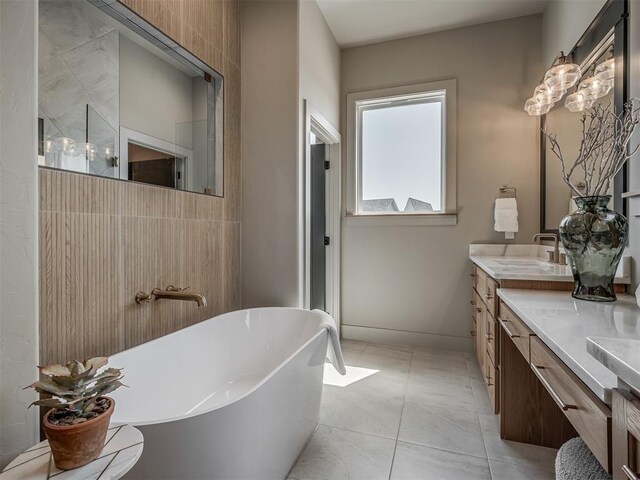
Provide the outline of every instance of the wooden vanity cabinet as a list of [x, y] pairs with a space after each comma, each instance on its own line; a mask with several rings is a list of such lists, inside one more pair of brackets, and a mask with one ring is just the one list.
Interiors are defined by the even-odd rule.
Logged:
[[640, 478], [640, 401], [630, 390], [614, 389], [612, 399], [613, 426], [612, 431], [612, 470], [613, 480], [636, 480]]
[[559, 448], [565, 441], [580, 435], [606, 471], [611, 472], [611, 410], [577, 377], [513, 311], [500, 301], [499, 310], [501, 365], [500, 375], [501, 389], [500, 432], [503, 439], [555, 448]]
[[472, 275], [473, 282], [472, 301], [472, 316], [473, 320], [472, 333], [476, 355], [481, 369], [494, 412], [499, 413], [499, 343], [496, 336], [498, 329], [496, 319], [497, 293], [498, 283], [481, 269], [474, 265]]

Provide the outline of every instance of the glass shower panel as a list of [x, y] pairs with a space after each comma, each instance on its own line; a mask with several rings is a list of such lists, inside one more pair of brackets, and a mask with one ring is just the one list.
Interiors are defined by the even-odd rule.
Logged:
[[87, 105], [87, 128], [86, 143], [83, 148], [87, 162], [88, 173], [113, 178], [119, 178], [119, 138], [117, 133], [108, 122], [103, 119], [93, 108]]
[[83, 115], [78, 118], [62, 129], [58, 129], [46, 118], [44, 119], [43, 152], [45, 166], [66, 170], [87, 173], [87, 167], [86, 160], [81, 156], [79, 146], [86, 142], [86, 116]]
[[188, 122], [176, 124], [176, 157], [181, 157], [185, 159], [183, 163], [183, 170], [181, 173], [182, 189], [202, 193], [211, 194], [213, 189], [214, 182], [213, 157], [213, 149], [208, 148], [209, 140], [207, 124], [207, 120], [199, 120], [201, 121]]
[[115, 130], [94, 110], [90, 106], [86, 105], [85, 113], [62, 130], [58, 130], [51, 126], [47, 128], [45, 123], [43, 146], [43, 151], [45, 166], [71, 171], [118, 178], [119, 174], [118, 165], [118, 136]]

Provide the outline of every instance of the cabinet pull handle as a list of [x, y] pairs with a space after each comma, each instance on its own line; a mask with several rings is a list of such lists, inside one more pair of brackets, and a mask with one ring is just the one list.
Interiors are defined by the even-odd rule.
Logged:
[[485, 336], [488, 341], [491, 341], [493, 337], [492, 336], [490, 333], [485, 333]]
[[506, 324], [508, 321], [509, 320], [504, 320], [500, 318], [498, 318], [499, 321], [503, 329], [508, 336], [513, 339], [514, 338], [520, 338], [520, 335], [513, 334], [506, 325]]
[[487, 386], [493, 386], [493, 383], [491, 381], [491, 376], [489, 375], [485, 375], [487, 382]]
[[531, 364], [531, 368], [536, 376], [547, 390], [557, 405], [564, 411], [571, 409], [578, 409], [577, 405], [573, 405], [565, 403], [555, 391], [544, 376], [541, 371], [544, 367]]
[[488, 299], [492, 299], [493, 297], [492, 293], [488, 292], [487, 291], [486, 298]]
[[471, 336], [475, 336], [476, 335], [476, 331], [472, 330], [470, 332]]
[[475, 274], [473, 273], [468, 274], [471, 276], [469, 277], [475, 277]]
[[476, 311], [479, 313], [483, 311], [482, 310], [480, 307], [476, 307]]
[[629, 480], [639, 480], [638, 476], [633, 472], [629, 466], [625, 464], [625, 465], [622, 466], [622, 470]]
[[476, 301], [474, 300], [472, 300], [470, 301], [471, 305], [476, 305]]

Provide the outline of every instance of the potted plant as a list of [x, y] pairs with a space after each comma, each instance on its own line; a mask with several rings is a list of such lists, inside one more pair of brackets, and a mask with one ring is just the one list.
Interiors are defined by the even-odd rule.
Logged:
[[40, 394], [49, 395], [53, 398], [46, 398], [35, 401], [32, 405], [52, 408], [43, 417], [43, 428], [50, 445], [55, 464], [58, 468], [66, 470], [80, 467], [89, 463], [98, 457], [103, 449], [109, 424], [116, 402], [106, 395], [121, 386], [121, 369], [113, 368], [102, 369], [108, 364], [108, 357], [97, 357], [81, 362], [73, 360], [64, 365], [53, 365], [38, 367], [44, 378], [25, 388], [32, 388]]
[[613, 179], [627, 161], [639, 148], [629, 149], [634, 130], [640, 121], [640, 107], [634, 104], [637, 99], [631, 99], [624, 106], [623, 112], [616, 116], [610, 104], [606, 106], [597, 103], [581, 116], [582, 130], [582, 140], [577, 156], [573, 162], [567, 162], [554, 135], [543, 131], [550, 143], [551, 149], [561, 162], [563, 179], [576, 196], [572, 197], [579, 209], [562, 219], [559, 228], [560, 237], [567, 253], [574, 278], [573, 298], [604, 302], [616, 300], [613, 282], [627, 240], [628, 230], [628, 221], [621, 213], [610, 210], [608, 205], [611, 198], [610, 191]]

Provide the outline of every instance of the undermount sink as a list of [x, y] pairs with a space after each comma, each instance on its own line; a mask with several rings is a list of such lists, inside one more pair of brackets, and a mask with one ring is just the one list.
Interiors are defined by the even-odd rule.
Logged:
[[551, 265], [547, 262], [542, 261], [534, 259], [506, 259], [504, 260], [494, 260], [494, 262], [500, 265], [510, 266], [519, 267], [517, 268], [525, 267], [546, 268]]
[[500, 270], [504, 273], [510, 273], [514, 274], [518, 273], [531, 274], [545, 274], [555, 271], [551, 265], [544, 267], [532, 265], [522, 265], [520, 266], [516, 266], [506, 267]]

